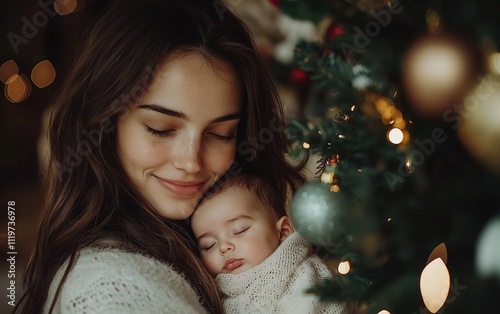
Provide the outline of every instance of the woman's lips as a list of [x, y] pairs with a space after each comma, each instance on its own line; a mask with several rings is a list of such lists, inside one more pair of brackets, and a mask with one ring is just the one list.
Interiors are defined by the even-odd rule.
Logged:
[[169, 191], [179, 196], [192, 196], [198, 193], [202, 188], [204, 181], [187, 181], [169, 180], [157, 177], [156, 177], [161, 186], [165, 187]]
[[232, 258], [225, 261], [223, 269], [224, 269], [228, 271], [231, 271], [239, 267], [243, 264], [243, 260], [242, 259], [238, 259]]

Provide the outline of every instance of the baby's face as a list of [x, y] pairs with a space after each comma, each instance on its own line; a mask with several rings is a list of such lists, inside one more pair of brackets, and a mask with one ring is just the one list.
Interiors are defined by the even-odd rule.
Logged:
[[210, 272], [214, 275], [222, 273], [232, 273], [237, 274], [247, 270], [259, 264], [272, 254], [279, 245], [280, 241], [280, 235], [277, 225], [272, 223], [257, 207], [258, 203], [249, 191], [231, 187], [224, 191], [214, 196], [200, 205], [195, 211], [191, 219], [192, 228], [197, 240], [201, 255]]

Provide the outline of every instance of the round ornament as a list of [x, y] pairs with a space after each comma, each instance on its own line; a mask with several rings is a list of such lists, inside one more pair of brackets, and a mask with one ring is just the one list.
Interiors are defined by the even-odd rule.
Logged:
[[403, 82], [407, 96], [415, 112], [425, 117], [434, 118], [442, 117], [443, 113], [455, 103], [465, 98], [464, 92], [468, 89], [475, 78], [472, 54], [467, 46], [460, 41], [443, 35], [431, 35], [422, 38], [412, 45], [405, 57], [404, 64]]
[[289, 79], [294, 85], [301, 86], [305, 86], [309, 85], [310, 80], [309, 75], [309, 73], [299, 68], [294, 67], [290, 70]]
[[480, 235], [478, 241], [476, 255], [476, 269], [481, 276], [488, 277], [495, 277], [500, 280], [500, 247], [497, 240], [500, 239], [500, 215], [487, 223]]
[[292, 221], [297, 232], [303, 237], [311, 243], [323, 246], [329, 246], [336, 243], [344, 233], [343, 222], [345, 214], [352, 205], [351, 199], [346, 193], [341, 190], [337, 192], [331, 192], [331, 185], [315, 180], [307, 183], [297, 191], [291, 203], [291, 207], [290, 212]]
[[487, 76], [475, 90], [470, 95], [466, 97], [462, 105], [458, 111], [461, 116], [459, 121], [457, 133], [461, 141], [473, 156], [489, 169], [500, 174], [500, 146], [497, 144], [500, 137], [500, 107], [500, 88], [496, 87], [493, 82], [497, 82], [500, 78], [494, 78]]
[[335, 38], [345, 33], [339, 23], [333, 22], [328, 26], [328, 27], [325, 35], [327, 40], [330, 40]]

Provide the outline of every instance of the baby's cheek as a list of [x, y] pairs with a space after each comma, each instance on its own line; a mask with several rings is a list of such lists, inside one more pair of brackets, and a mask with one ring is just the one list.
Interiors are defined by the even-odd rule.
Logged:
[[203, 256], [203, 261], [205, 265], [211, 274], [215, 276], [216, 275], [217, 275], [222, 271], [217, 266], [217, 262], [207, 256]]
[[256, 262], [261, 263], [271, 255], [274, 251], [275, 250], [274, 245], [272, 245], [269, 241], [269, 239], [268, 238], [264, 245], [257, 247], [255, 246], [253, 250], [252, 251], [257, 253], [255, 254], [258, 260], [259, 261]]

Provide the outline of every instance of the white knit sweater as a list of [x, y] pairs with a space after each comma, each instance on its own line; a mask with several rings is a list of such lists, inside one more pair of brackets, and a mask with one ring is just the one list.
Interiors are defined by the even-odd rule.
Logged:
[[[76, 264], [67, 277], [55, 306], [53, 313], [186, 313], [206, 313], [194, 291], [186, 280], [169, 266], [149, 257], [116, 249], [103, 249], [89, 248], [82, 250]], [[44, 313], [48, 313], [58, 285], [61, 279], [67, 264], [61, 266], [53, 280], [48, 293], [48, 298], [45, 305]]]
[[311, 245], [296, 232], [285, 239], [273, 254], [260, 264], [240, 274], [221, 274], [217, 276], [216, 280], [225, 296], [224, 303], [225, 313], [282, 313], [293, 314], [322, 313], [345, 313], [346, 305], [339, 303], [320, 303], [315, 295], [303, 293], [305, 290], [321, 280], [331, 277], [331, 273], [319, 257], [312, 255]]

